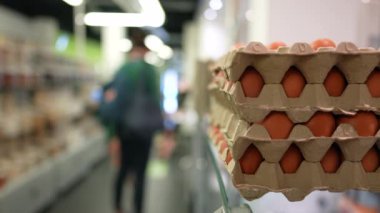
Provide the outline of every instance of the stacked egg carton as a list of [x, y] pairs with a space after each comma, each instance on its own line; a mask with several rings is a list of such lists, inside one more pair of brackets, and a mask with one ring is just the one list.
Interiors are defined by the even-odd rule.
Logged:
[[[209, 132], [211, 138], [218, 149], [236, 186], [246, 199], [255, 199], [270, 191], [281, 192], [291, 201], [301, 200], [313, 190], [343, 191], [349, 189], [358, 189], [374, 191], [380, 191], [380, 178], [378, 140], [380, 134], [378, 116], [380, 105], [379, 82], [380, 52], [370, 48], [360, 49], [350, 42], [341, 43], [335, 48], [320, 48], [314, 51], [308, 43], [297, 43], [290, 47], [283, 47], [275, 51], [269, 50], [261, 43], [253, 42], [246, 47], [229, 53], [212, 68], [215, 78], [209, 88], [212, 94], [211, 109], [212, 126]], [[257, 72], [264, 82], [260, 89], [260, 80], [253, 79], [259, 92], [250, 97], [249, 87], [245, 87], [243, 77], [245, 72]], [[327, 82], [332, 69], [343, 77], [344, 85], [340, 94], [336, 95], [336, 89]], [[287, 83], [286, 74], [295, 70], [304, 78], [302, 85], [295, 85], [296, 81]], [[339, 78], [333, 78], [333, 85], [339, 84]], [[300, 88], [298, 95], [293, 92]]]

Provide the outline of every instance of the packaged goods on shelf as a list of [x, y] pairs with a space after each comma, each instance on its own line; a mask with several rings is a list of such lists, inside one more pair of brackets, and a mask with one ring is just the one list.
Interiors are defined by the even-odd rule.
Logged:
[[99, 125], [95, 120], [86, 110], [90, 90], [88, 89], [96, 84], [94, 73], [90, 65], [84, 62], [58, 55], [51, 50], [27, 41], [18, 41], [3, 37], [0, 40], [0, 162], [0, 188], [5, 187], [10, 183], [42, 163], [66, 151], [71, 144], [84, 143], [85, 139], [73, 141], [68, 136], [79, 130], [79, 134], [88, 135], [89, 129], [93, 128], [100, 132]]
[[376, 81], [380, 65], [380, 51], [370, 48], [361, 49], [348, 42], [339, 43], [336, 48], [325, 47], [314, 50], [308, 43], [297, 43], [290, 47], [281, 47], [276, 50], [267, 49], [262, 43], [252, 42], [244, 48], [232, 51], [216, 63], [212, 68], [214, 78], [209, 87], [211, 95], [211, 121], [210, 136], [219, 150], [236, 186], [246, 199], [255, 199], [270, 191], [281, 192], [290, 200], [294, 201], [302, 199], [313, 190], [344, 191], [350, 189], [360, 189], [372, 191], [380, 191], [380, 185], [377, 181], [380, 177], [380, 155], [378, 145], [380, 136], [379, 125], [379, 112], [380, 100], [377, 93], [380, 88], [380, 81]]

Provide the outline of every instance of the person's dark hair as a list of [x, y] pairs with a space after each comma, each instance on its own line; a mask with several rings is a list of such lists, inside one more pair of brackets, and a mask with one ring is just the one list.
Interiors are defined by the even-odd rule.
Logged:
[[130, 28], [129, 31], [129, 35], [131, 42], [132, 40], [133, 48], [147, 48], [144, 43], [144, 40], [147, 35], [147, 32], [140, 28]]

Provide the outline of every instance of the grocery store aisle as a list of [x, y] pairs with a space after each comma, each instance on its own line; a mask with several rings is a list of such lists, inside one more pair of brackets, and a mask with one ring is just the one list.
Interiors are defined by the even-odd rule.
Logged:
[[[112, 208], [112, 193], [113, 179], [116, 171], [108, 160], [99, 165], [81, 182], [72, 189], [58, 199], [50, 209], [43, 213], [113, 213]], [[184, 186], [182, 173], [171, 166], [172, 162], [163, 161], [152, 159], [149, 165], [147, 177], [148, 177], [146, 189], [145, 207], [145, 212], [165, 213], [189, 212], [185, 209], [189, 207], [185, 202], [186, 190]], [[126, 210], [130, 208], [132, 192], [128, 186], [128, 181], [126, 181], [125, 188], [124, 205]]]
[[113, 172], [108, 161], [104, 161], [99, 165], [81, 182], [72, 189], [62, 196], [55, 202], [51, 209], [50, 209], [45, 213], [65, 213], [69, 212], [74, 213], [112, 213], [111, 198], [111, 185]]

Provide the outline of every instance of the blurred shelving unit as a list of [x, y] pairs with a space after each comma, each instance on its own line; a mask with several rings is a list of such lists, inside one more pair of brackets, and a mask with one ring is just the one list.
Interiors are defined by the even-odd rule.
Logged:
[[0, 212], [8, 213], [13, 212], [26, 213], [37, 212], [44, 208], [58, 196], [70, 187], [87, 173], [96, 163], [105, 158], [106, 152], [103, 135], [99, 134], [92, 137], [74, 148], [74, 146], [56, 156], [49, 159], [38, 165], [20, 177], [6, 185], [3, 189], [0, 190]]
[[105, 133], [98, 122], [94, 117], [92, 108], [94, 103], [91, 99], [91, 93], [97, 84], [93, 70], [91, 66], [80, 60], [68, 58], [58, 55], [50, 48], [33, 41], [6, 36], [0, 38], [0, 213], [28, 213], [39, 212], [62, 193], [66, 191], [88, 173], [91, 168], [106, 157]]

